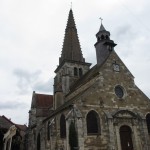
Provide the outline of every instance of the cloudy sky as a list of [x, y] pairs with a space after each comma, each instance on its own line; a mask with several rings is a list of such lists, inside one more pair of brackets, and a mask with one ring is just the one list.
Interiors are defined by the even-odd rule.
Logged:
[[[71, 0], [1, 0], [0, 3], [0, 86], [0, 115], [5, 115], [13, 121], [17, 123], [25, 124], [28, 123], [28, 112], [30, 108], [32, 93], [34, 91], [41, 93], [45, 93], [52, 94], [53, 85], [54, 71], [58, 64], [58, 59], [61, 53], [65, 29], [69, 12], [71, 5]], [[100, 22], [99, 18], [102, 17], [105, 28], [110, 31], [112, 39], [118, 44], [115, 49], [115, 50], [126, 65], [135, 77], [135, 81], [139, 88], [150, 98], [150, 86], [149, 82], [150, 78], [150, 12], [150, 0], [144, 0], [118, 0], [72, 0], [72, 6], [76, 24], [77, 26], [79, 38], [83, 54], [87, 62], [96, 63], [95, 50], [94, 45], [96, 41], [95, 35], [98, 31], [100, 26]]]

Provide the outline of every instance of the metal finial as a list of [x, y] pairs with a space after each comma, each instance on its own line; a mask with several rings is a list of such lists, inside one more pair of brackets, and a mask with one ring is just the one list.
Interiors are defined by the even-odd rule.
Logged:
[[71, 3], [71, 10], [72, 8], [72, 1]]
[[101, 17], [100, 17], [99, 19], [101, 20], [101, 25], [103, 20]]

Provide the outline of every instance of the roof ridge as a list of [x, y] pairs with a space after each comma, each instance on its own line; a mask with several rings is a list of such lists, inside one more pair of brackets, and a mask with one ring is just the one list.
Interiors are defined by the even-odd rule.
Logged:
[[5, 116], [4, 115], [0, 116], [12, 124], [15, 125], [15, 123], [13, 122]]
[[52, 95], [39, 93], [35, 93], [35, 95], [39, 95], [50, 96], [54, 96]]

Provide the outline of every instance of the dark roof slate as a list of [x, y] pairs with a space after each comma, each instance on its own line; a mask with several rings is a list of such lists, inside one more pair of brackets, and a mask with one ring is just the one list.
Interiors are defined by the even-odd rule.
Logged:
[[76, 27], [73, 15], [72, 8], [69, 13], [69, 15], [67, 25], [66, 27], [64, 40], [63, 45], [62, 52], [61, 56], [59, 60], [59, 65], [66, 60], [81, 62], [85, 62], [85, 59], [83, 57], [79, 41]]
[[106, 29], [104, 27], [102, 23], [101, 24], [99, 31], [106, 31]]

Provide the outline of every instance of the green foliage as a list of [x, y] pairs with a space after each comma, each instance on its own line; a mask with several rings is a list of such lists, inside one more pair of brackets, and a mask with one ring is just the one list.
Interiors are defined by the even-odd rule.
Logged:
[[71, 122], [69, 129], [69, 141], [70, 149], [72, 150], [76, 150], [73, 148], [78, 147], [78, 140], [77, 133], [75, 127], [75, 123], [73, 122]]

